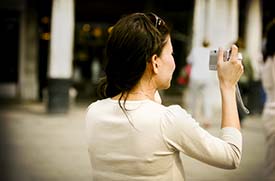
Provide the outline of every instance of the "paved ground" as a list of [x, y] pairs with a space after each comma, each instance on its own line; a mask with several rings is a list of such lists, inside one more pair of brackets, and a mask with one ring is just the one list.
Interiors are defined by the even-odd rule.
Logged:
[[[1, 120], [0, 129], [0, 180], [11, 181], [86, 181], [91, 180], [91, 175], [86, 143], [84, 135], [84, 121], [85, 111], [87, 104], [84, 103], [73, 106], [68, 114], [64, 115], [48, 115], [45, 109], [45, 105], [41, 103], [20, 103], [14, 104], [2, 105], [0, 111]], [[263, 126], [259, 115], [254, 115], [246, 118], [242, 132], [243, 132], [244, 140], [243, 157], [240, 168], [236, 170], [224, 170], [212, 167], [189, 158], [183, 156], [184, 163], [187, 181], [264, 181], [263, 174], [263, 165], [265, 149]], [[217, 120], [209, 130], [213, 135], [218, 135], [219, 124]]]

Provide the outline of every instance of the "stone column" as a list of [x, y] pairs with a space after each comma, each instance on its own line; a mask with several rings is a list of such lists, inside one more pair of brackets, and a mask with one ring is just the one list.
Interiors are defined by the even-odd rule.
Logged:
[[20, 19], [20, 27], [19, 38], [20, 36], [19, 45], [19, 78], [18, 87], [19, 97], [24, 100], [38, 100], [38, 70], [37, 66], [38, 60], [38, 40], [39, 36], [38, 32], [37, 15], [34, 7], [35, 3], [33, 1], [29, 1], [28, 4], [26, 2], [23, 8]]
[[195, 5], [194, 17], [193, 28], [193, 46], [197, 46], [200, 45], [203, 39], [206, 38], [210, 41], [211, 45], [216, 48], [220, 46], [225, 48], [237, 40], [238, 36], [238, 0], [225, 0], [221, 1], [215, 0], [196, 0]]
[[250, 109], [251, 114], [261, 114], [262, 108], [263, 110], [264, 99], [263, 95], [262, 86], [260, 78], [260, 66], [259, 61], [262, 60], [262, 22], [261, 5], [261, 1], [259, 0], [254, 0], [252, 1], [248, 1], [247, 4], [246, 20], [245, 29], [245, 43], [247, 52], [250, 58], [254, 73], [254, 79], [255, 80], [250, 83], [250, 89], [254, 91], [249, 92], [248, 107]]
[[262, 19], [260, 1], [258, 0], [252, 0], [254, 1], [249, 1], [248, 6], [247, 16], [245, 30], [245, 43], [247, 52], [251, 59], [251, 62], [254, 69], [254, 79], [257, 80], [259, 79], [259, 60], [261, 60], [262, 56]]
[[48, 113], [66, 113], [69, 109], [69, 89], [71, 84], [72, 70], [73, 51], [74, 29], [74, 0], [53, 0], [52, 10], [51, 31], [50, 51], [50, 55], [48, 73]]

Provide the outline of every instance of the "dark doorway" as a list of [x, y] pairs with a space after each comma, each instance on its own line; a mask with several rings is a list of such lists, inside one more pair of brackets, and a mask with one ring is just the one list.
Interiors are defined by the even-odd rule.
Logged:
[[17, 83], [18, 79], [18, 59], [19, 33], [19, 13], [18, 11], [10, 10], [0, 10], [0, 26], [1, 24], [0, 33], [0, 50], [1, 54], [0, 63], [0, 83]]

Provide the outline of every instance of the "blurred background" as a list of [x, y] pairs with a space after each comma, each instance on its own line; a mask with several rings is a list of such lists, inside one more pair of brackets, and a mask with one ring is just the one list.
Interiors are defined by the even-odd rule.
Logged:
[[[96, 87], [99, 79], [104, 73], [105, 58], [104, 53], [105, 44], [111, 27], [121, 16], [135, 12], [153, 12], [165, 20], [172, 30], [172, 43], [174, 48], [176, 67], [170, 89], [161, 92], [165, 104], [175, 103], [185, 105], [185, 93], [188, 89], [188, 83], [181, 79], [183, 69], [187, 63], [186, 59], [191, 49], [199, 45], [205, 38], [209, 41], [212, 49], [220, 47], [227, 48], [238, 40], [242, 40], [254, 73], [246, 97], [246, 104], [250, 111], [253, 121], [258, 120], [262, 110], [265, 98], [260, 79], [260, 65], [267, 26], [275, 17], [275, 13], [272, 0], [160, 0], [18, 0], [0, 0], [0, 98], [1, 124], [0, 132], [1, 140], [0, 159], [6, 161], [1, 172], [10, 173], [7, 178], [16, 178], [20, 177], [24, 180], [70, 180], [69, 174], [75, 174], [77, 180], [86, 180], [89, 175], [89, 166], [83, 134], [85, 109], [88, 104], [97, 99]], [[247, 133], [250, 139], [264, 146], [260, 123], [255, 125]], [[214, 94], [211, 98], [218, 110], [220, 106], [219, 93], [217, 86], [213, 86]], [[261, 156], [259, 162], [246, 162], [250, 165], [255, 163], [261, 166], [265, 147], [256, 153]], [[39, 156], [39, 150], [47, 150], [48, 148], [55, 151]], [[74, 163], [78, 163], [77, 168], [58, 170]], [[46, 177], [42, 176], [44, 171], [55, 167], [55, 172], [45, 172]], [[243, 175], [247, 175], [255, 170], [240, 171]], [[85, 170], [84, 176], [76, 174], [80, 169]], [[196, 178], [196, 174], [190, 170], [191, 174], [190, 178]], [[64, 152], [71, 153], [68, 157], [64, 157]], [[228, 178], [239, 180], [230, 175]], [[56, 158], [64, 161], [56, 162]], [[255, 158], [251, 154], [249, 159]], [[215, 125], [212, 131], [216, 132]], [[51, 162], [44, 161], [50, 158]], [[50, 113], [63, 113], [57, 115]], [[36, 166], [42, 163], [42, 167]], [[221, 175], [227, 174], [223, 171]], [[251, 143], [251, 148], [255, 147]]]
[[[274, 12], [270, 0], [225, 0], [221, 1], [209, 0], [200, 0], [196, 1], [190, 0], [181, 1], [173, 0], [168, 1], [162, 0], [136, 0], [132, 1], [122, 0], [117, 1], [105, 0], [98, 1], [94, 0], [70, 0], [66, 1], [56, 0], [56, 13], [53, 12], [54, 0], [4, 0], [0, 2], [1, 23], [0, 42], [1, 59], [0, 64], [0, 99], [15, 99], [37, 101], [45, 101], [50, 100], [50, 107], [56, 104], [67, 105], [68, 90], [71, 90], [71, 96], [75, 96], [76, 101], [89, 100], [97, 96], [95, 88], [99, 78], [103, 74], [104, 56], [104, 48], [109, 29], [121, 16], [134, 12], [154, 12], [163, 18], [172, 27], [172, 39], [177, 67], [175, 71], [172, 87], [164, 93], [181, 94], [186, 85], [177, 82], [182, 67], [186, 64], [186, 57], [191, 48], [199, 44], [204, 38], [208, 39], [213, 48], [220, 46], [226, 48], [238, 39], [242, 39], [249, 55], [255, 72], [252, 85], [255, 91], [250, 93], [250, 99], [249, 108], [254, 112], [260, 112], [263, 99], [260, 91], [261, 87], [258, 72], [258, 63], [261, 58], [262, 46], [264, 42], [266, 26], [274, 17]], [[52, 103], [51, 98], [58, 94], [54, 89], [59, 85], [58, 89], [63, 90], [63, 99]], [[70, 57], [62, 55], [62, 47], [68, 44], [70, 45], [66, 54]], [[50, 56], [51, 48], [57, 51], [60, 55]], [[69, 34], [65, 39], [57, 35], [59, 34]]]

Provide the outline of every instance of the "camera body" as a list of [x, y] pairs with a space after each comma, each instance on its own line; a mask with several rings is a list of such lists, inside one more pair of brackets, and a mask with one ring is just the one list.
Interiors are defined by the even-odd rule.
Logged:
[[[209, 56], [209, 70], [217, 70], [217, 66], [218, 54], [218, 50], [211, 50]], [[224, 51], [223, 56], [223, 61], [228, 61], [230, 57], [231, 53], [231, 52], [230, 48], [229, 50]], [[240, 53], [238, 53], [238, 60], [242, 60], [242, 54]]]

